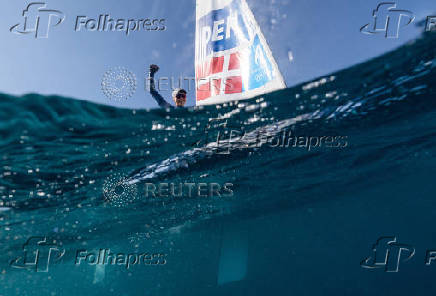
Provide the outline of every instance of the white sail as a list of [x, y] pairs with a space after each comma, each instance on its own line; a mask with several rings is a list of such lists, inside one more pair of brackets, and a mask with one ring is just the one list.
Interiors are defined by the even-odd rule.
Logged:
[[197, 105], [217, 104], [235, 100], [242, 100], [286, 87], [283, 78], [273, 57], [270, 49], [252, 13], [245, 0], [197, 0], [196, 9], [196, 52], [195, 56], [196, 76], [196, 101]]

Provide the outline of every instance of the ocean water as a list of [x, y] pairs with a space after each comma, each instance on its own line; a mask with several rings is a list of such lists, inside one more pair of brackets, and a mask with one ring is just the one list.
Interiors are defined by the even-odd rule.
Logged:
[[[436, 34], [427, 33], [418, 39], [378, 58], [297, 86], [250, 100], [216, 106], [171, 110], [131, 110], [115, 108], [72, 99], [31, 94], [21, 97], [0, 95], [0, 295], [198, 295], [412, 295], [435, 295], [436, 264], [427, 264], [427, 251], [436, 249], [435, 217], [436, 133]], [[380, 257], [387, 253], [374, 246], [380, 237], [392, 237], [396, 242], [387, 254], [395, 257], [394, 247], [402, 249], [398, 260], [363, 268], [361, 262], [374, 254], [373, 247]], [[205, 197], [186, 193], [186, 184], [208, 184], [228, 185], [227, 194], [209, 194]], [[178, 196], [150, 196], [149, 186], [163, 183], [185, 188]], [[103, 252], [119, 255], [113, 264], [99, 262], [98, 254]], [[387, 268], [392, 263], [398, 270]]]

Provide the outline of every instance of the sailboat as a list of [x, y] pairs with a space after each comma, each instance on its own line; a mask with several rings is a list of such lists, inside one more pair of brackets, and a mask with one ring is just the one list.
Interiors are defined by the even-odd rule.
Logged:
[[248, 99], [266, 93], [285, 88], [285, 83], [270, 49], [253, 14], [245, 0], [196, 0], [196, 34], [195, 57], [196, 85], [196, 105], [202, 105], [219, 104], [231, 101]]

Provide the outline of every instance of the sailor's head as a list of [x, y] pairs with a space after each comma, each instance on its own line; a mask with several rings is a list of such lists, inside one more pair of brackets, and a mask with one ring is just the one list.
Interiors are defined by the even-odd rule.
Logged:
[[177, 107], [183, 107], [186, 103], [186, 96], [187, 92], [183, 89], [180, 89], [178, 88], [174, 90], [172, 94], [173, 99]]

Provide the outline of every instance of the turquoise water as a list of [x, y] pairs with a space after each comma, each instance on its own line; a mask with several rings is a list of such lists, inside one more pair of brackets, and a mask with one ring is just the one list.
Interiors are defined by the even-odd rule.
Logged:
[[[0, 251], [0, 295], [200, 295], [420, 295], [436, 293], [436, 265], [425, 266], [426, 250], [436, 249], [434, 180], [436, 159], [435, 127], [436, 35], [428, 33], [421, 38], [381, 57], [295, 87], [239, 103], [182, 110], [126, 110], [60, 97], [48, 97], [32, 94], [22, 97], [0, 95]], [[382, 269], [364, 270], [359, 263], [372, 254], [372, 247], [380, 236], [396, 236], [399, 243], [411, 245], [417, 250], [414, 258], [401, 264], [399, 272], [387, 273]], [[146, 197], [146, 183], [198, 184], [203, 183], [231, 184], [232, 194], [208, 196]], [[122, 259], [116, 264], [92, 264], [83, 260], [77, 264], [78, 252], [98, 254], [101, 249], [117, 254], [145, 254], [142, 261], [127, 268]], [[231, 130], [237, 131], [245, 137], [230, 137]], [[304, 139], [312, 139], [317, 145], [308, 146]], [[30, 260], [37, 257], [41, 260], [36, 265]], [[22, 247], [32, 236], [28, 247]]]

